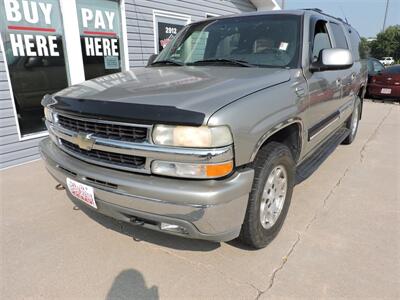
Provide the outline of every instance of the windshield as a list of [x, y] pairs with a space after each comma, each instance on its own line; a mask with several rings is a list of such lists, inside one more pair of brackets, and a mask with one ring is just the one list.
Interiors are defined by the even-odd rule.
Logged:
[[184, 28], [175, 38], [159, 55], [153, 64], [159, 65], [163, 63], [176, 66], [201, 64], [213, 65], [222, 63], [234, 66], [281, 67], [297, 67], [299, 62], [300, 45], [300, 16], [276, 14], [278, 15], [267, 15], [249, 16], [210, 20], [190, 25]]

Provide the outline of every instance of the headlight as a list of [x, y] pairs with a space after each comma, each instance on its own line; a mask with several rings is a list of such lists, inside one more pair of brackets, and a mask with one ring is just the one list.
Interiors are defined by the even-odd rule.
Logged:
[[53, 114], [52, 109], [51, 111], [48, 107], [44, 107], [44, 113], [46, 120], [52, 123], [53, 123], [54, 119], [53, 118]]
[[233, 161], [228, 161], [223, 163], [209, 164], [185, 163], [170, 162], [160, 161], [153, 161], [151, 166], [151, 170], [153, 174], [176, 177], [188, 178], [209, 179], [221, 177], [225, 176], [231, 173], [233, 169]]
[[154, 143], [160, 145], [182, 147], [205, 148], [209, 148], [225, 146], [229, 145], [233, 143], [232, 134], [227, 126], [218, 126], [214, 127], [202, 126], [198, 127], [182, 126], [156, 125], [153, 130], [152, 138]]

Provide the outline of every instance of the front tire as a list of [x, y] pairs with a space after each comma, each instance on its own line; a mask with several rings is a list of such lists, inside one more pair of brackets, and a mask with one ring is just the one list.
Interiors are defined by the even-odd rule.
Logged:
[[254, 161], [255, 176], [251, 192], [249, 198], [248, 205], [244, 221], [239, 238], [244, 243], [254, 248], [259, 249], [268, 245], [280, 231], [286, 216], [289, 208], [293, 190], [295, 177], [295, 163], [291, 152], [288, 147], [282, 144], [274, 142], [270, 142], [261, 148]]
[[354, 140], [357, 134], [358, 128], [361, 112], [361, 102], [360, 98], [357, 97], [355, 104], [355, 106], [352, 114], [346, 123], [346, 129], [347, 127], [350, 131], [349, 135], [346, 138], [342, 143], [343, 144], [347, 145], [351, 144]]

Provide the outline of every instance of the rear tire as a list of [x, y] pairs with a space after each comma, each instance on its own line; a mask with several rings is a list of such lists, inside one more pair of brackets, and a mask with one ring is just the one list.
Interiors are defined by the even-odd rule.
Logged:
[[358, 128], [361, 112], [361, 101], [359, 97], [357, 97], [355, 104], [355, 106], [352, 114], [346, 122], [346, 126], [350, 131], [349, 135], [346, 138], [342, 143], [343, 144], [347, 145], [351, 144], [354, 140], [357, 134]]
[[276, 142], [270, 142], [260, 149], [255, 159], [254, 163], [255, 175], [251, 192], [249, 198], [246, 214], [239, 238], [244, 243], [254, 248], [259, 249], [268, 245], [280, 231], [286, 216], [289, 208], [293, 190], [295, 177], [295, 163], [291, 152], [287, 146]]

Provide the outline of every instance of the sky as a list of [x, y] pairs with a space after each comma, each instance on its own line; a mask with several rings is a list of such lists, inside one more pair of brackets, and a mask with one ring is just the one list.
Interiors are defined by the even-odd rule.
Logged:
[[[359, 33], [363, 37], [374, 37], [382, 30], [386, 4], [386, 0], [284, 0], [284, 9], [311, 8], [318, 8], [331, 15], [344, 19], [346, 15], [348, 21]], [[389, 6], [386, 27], [390, 25], [400, 24], [400, 0], [389, 0]]]

